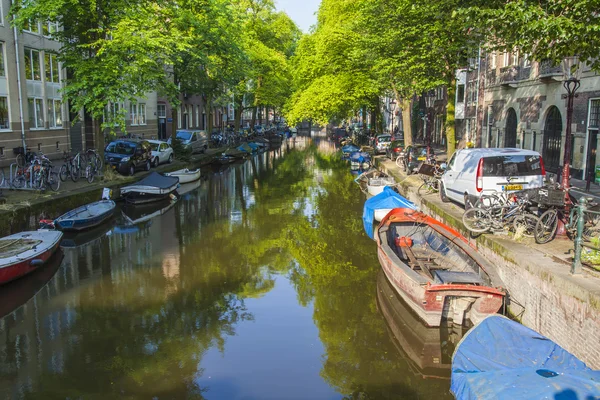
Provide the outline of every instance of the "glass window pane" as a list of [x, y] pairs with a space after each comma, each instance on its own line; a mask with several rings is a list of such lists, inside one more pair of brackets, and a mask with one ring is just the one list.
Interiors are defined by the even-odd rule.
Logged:
[[2, 43], [0, 43], [0, 76], [5, 76], [4, 61], [4, 44]]
[[34, 99], [30, 98], [28, 100], [28, 108], [29, 120], [30, 128], [35, 128], [36, 126], [35, 112], [34, 103]]
[[9, 129], [10, 127], [9, 123], [8, 102], [6, 97], [0, 97], [0, 129]]
[[54, 109], [53, 111], [54, 104], [52, 100], [48, 100], [48, 114], [49, 126], [51, 127], [55, 127], [55, 122], [54, 113]]
[[36, 111], [37, 127], [39, 128], [43, 128], [44, 126], [43, 104], [43, 103], [42, 99], [35, 99], [36, 107]]
[[60, 71], [58, 63], [58, 59], [56, 55], [51, 55], [52, 78], [52, 82], [58, 83], [60, 80], [60, 76], [59, 75]]
[[26, 79], [31, 80], [33, 79], [32, 69], [31, 60], [31, 50], [29, 49], [25, 49], [24, 57], [25, 73]]
[[31, 52], [32, 63], [33, 79], [33, 80], [41, 81], [40, 60], [39, 51], [33, 50]]
[[590, 116], [589, 127], [591, 127], [595, 128], [599, 127], [600, 111], [600, 100], [592, 100], [590, 104]]
[[51, 64], [50, 57], [51, 57], [49, 53], [45, 53], [44, 58], [44, 64], [46, 81], [48, 82], [52, 82], [51, 69]]
[[54, 100], [54, 110], [56, 118], [56, 124], [55, 126], [59, 127], [63, 127], [62, 118], [62, 101], [60, 100]]
[[139, 112], [138, 120], [139, 124], [146, 124], [146, 117], [145, 119], [146, 112], [145, 105], [144, 103], [140, 103], [138, 106], [138, 114]]

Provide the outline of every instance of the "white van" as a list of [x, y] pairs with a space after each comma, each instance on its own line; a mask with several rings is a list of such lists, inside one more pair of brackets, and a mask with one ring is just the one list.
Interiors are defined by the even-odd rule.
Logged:
[[456, 151], [447, 164], [447, 168], [441, 179], [440, 192], [441, 201], [447, 202], [453, 200], [468, 207], [476, 202], [482, 194], [498, 191], [511, 192], [534, 188], [543, 186], [545, 174], [544, 164], [541, 155], [535, 151], [512, 148], [478, 148], [474, 149], [463, 149]]
[[[176, 136], [181, 142], [184, 147], [191, 149], [192, 153], [200, 152], [204, 152], [208, 147], [208, 136], [206, 132], [202, 130], [176, 130]], [[172, 146], [171, 139], [170, 137], [167, 142], [167, 143]]]

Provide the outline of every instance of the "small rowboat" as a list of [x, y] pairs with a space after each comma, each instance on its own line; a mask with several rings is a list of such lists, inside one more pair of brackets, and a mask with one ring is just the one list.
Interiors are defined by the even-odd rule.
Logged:
[[200, 179], [201, 173], [200, 168], [193, 171], [191, 171], [187, 168], [164, 174], [167, 176], [175, 177], [179, 178], [179, 183], [182, 184], [189, 183]]
[[81, 206], [55, 219], [53, 223], [55, 228], [64, 231], [78, 231], [92, 228], [98, 226], [112, 216], [116, 206], [114, 201], [110, 200], [102, 200], [96, 202]]
[[499, 311], [503, 303], [506, 292], [500, 287], [501, 281], [488, 261], [481, 257], [477, 252], [459, 232], [422, 213], [409, 208], [395, 208], [386, 215], [376, 232], [379, 261], [386, 276], [399, 295], [428, 326], [437, 327], [444, 320], [451, 320], [456, 325], [463, 325], [466, 319], [475, 324], [487, 316]]
[[179, 184], [179, 179], [174, 176], [165, 176], [155, 172], [135, 184], [121, 188], [121, 195], [128, 203], [135, 204], [140, 204], [163, 200], [167, 198], [173, 198], [175, 190], [176, 190]]
[[39, 230], [35, 231], [23, 232], [9, 236], [0, 239], [0, 284], [6, 283], [33, 272], [46, 263], [46, 262], [58, 248], [63, 234], [62, 232], [53, 230]]

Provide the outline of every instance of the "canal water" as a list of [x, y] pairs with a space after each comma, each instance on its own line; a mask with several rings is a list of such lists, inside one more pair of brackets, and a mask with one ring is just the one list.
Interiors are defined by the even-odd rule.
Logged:
[[361, 217], [364, 198], [346, 164], [338, 160], [328, 142], [299, 141], [240, 164], [205, 172], [205, 180], [184, 188], [179, 201], [138, 208], [122, 207], [114, 221], [98, 230], [64, 240], [63, 254], [34, 274], [0, 289], [0, 398], [13, 399], [371, 399], [448, 399], [451, 348], [459, 338], [455, 333], [425, 328], [397, 297], [380, 271], [374, 243], [363, 233]]

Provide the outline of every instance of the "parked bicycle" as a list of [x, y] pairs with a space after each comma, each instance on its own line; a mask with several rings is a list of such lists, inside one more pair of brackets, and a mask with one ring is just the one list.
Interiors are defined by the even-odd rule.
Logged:
[[441, 177], [444, 172], [445, 168], [445, 164], [427, 164], [423, 163], [418, 172], [423, 180], [423, 183], [419, 186], [418, 191], [419, 195], [426, 195], [439, 192]]

